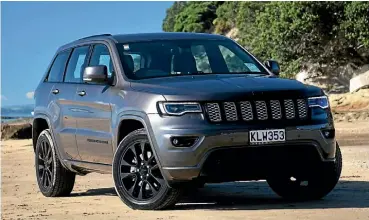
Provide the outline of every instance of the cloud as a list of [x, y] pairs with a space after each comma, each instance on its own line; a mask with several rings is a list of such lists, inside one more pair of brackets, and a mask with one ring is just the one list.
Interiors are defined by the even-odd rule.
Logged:
[[27, 91], [26, 96], [28, 99], [33, 99], [34, 95], [34, 91], [30, 91], [32, 92], [28, 92]]
[[1, 101], [5, 101], [8, 100], [6, 96], [2, 95], [0, 97]]

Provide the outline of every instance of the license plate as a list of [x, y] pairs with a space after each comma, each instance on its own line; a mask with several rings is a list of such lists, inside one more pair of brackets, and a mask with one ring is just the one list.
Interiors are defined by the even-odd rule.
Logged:
[[275, 142], [284, 142], [285, 140], [285, 129], [274, 129], [272, 130], [257, 130], [251, 131], [249, 132], [249, 136], [250, 144], [270, 143]]

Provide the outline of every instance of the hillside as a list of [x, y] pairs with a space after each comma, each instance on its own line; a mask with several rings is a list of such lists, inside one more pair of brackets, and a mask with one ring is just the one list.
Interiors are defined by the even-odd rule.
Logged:
[[301, 81], [322, 86], [328, 93], [341, 93], [349, 91], [350, 79], [369, 70], [369, 2], [210, 2], [176, 2], [167, 10], [167, 14], [163, 22], [163, 30], [170, 32], [203, 32], [227, 35], [235, 39], [254, 54], [261, 60], [274, 59], [280, 62], [283, 77], [297, 78]]

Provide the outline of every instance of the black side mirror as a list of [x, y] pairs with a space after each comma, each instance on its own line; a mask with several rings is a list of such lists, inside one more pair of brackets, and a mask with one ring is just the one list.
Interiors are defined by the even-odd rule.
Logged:
[[272, 60], [268, 60], [265, 62], [265, 66], [274, 74], [278, 76], [279, 76], [280, 72], [280, 67], [277, 61]]
[[83, 77], [83, 81], [89, 83], [107, 83], [108, 79], [107, 67], [104, 65], [99, 65], [95, 66], [89, 66], [84, 69]]

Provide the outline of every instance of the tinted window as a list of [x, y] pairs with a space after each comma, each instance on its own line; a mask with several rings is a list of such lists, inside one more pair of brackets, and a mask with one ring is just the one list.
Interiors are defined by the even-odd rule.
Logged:
[[[187, 75], [206, 74], [269, 74], [252, 56], [231, 40], [180, 40], [161, 40], [146, 42], [142, 42], [122, 43], [117, 45], [118, 50], [124, 71], [128, 78], [135, 79], [141, 79], [159, 77]], [[139, 62], [134, 59], [137, 54], [139, 54]]]
[[70, 52], [70, 50], [66, 51], [65, 51], [58, 54], [53, 63], [48, 75], [47, 80], [49, 82], [62, 82], [63, 80], [63, 75], [65, 68]]
[[82, 81], [82, 77], [84, 69], [86, 66], [86, 57], [88, 53], [89, 49], [88, 45], [83, 47], [79, 47], [74, 49], [68, 63], [67, 70], [65, 76], [64, 82], [72, 82], [77, 83]]
[[100, 45], [95, 45], [92, 53], [90, 63], [89, 65], [91, 66], [100, 65], [104, 65], [107, 67], [108, 71], [108, 78], [112, 78], [114, 70], [113, 64], [111, 58], [108, 48], [104, 45], [102, 44], [98, 44]]

